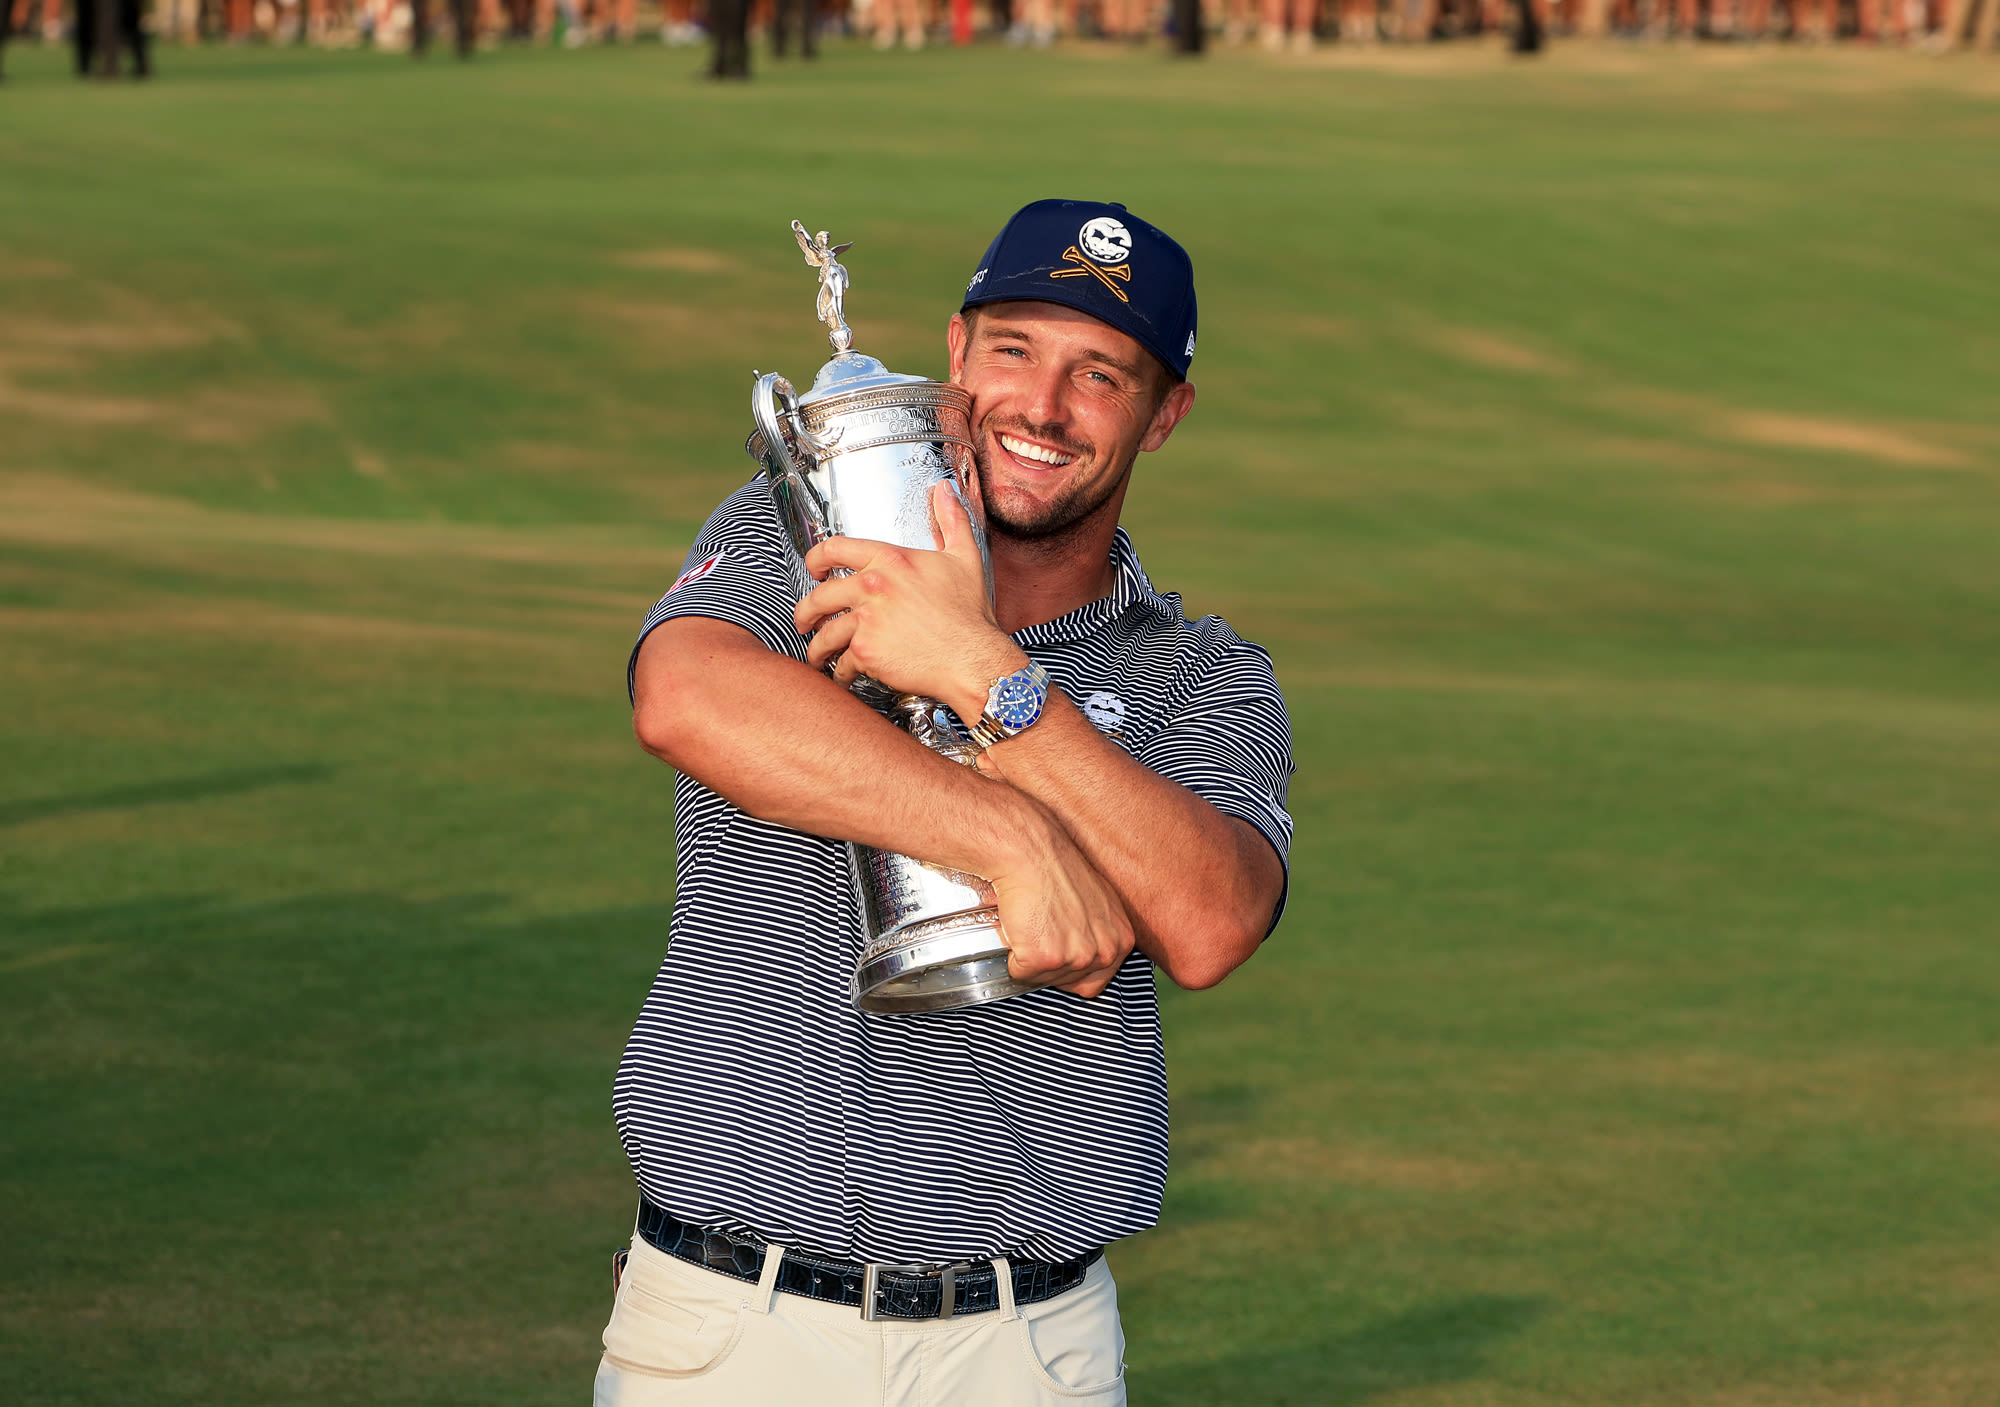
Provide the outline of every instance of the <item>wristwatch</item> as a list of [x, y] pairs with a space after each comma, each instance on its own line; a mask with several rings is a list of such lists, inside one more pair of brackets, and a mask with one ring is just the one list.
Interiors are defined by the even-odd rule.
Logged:
[[1031, 661], [1026, 667], [993, 680], [990, 685], [983, 716], [967, 729], [973, 741], [983, 749], [1018, 735], [1040, 719], [1046, 703], [1049, 684], [1048, 672], [1039, 664]]

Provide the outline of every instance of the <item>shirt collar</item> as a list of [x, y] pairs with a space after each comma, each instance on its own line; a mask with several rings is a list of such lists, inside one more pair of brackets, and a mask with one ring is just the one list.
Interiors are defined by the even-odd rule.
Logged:
[[1177, 625], [1184, 620], [1179, 593], [1159, 593], [1152, 584], [1124, 527], [1116, 528], [1110, 558], [1115, 578], [1108, 594], [1055, 620], [1014, 632], [1015, 641], [1025, 646], [1079, 640], [1106, 628], [1135, 607], [1156, 612], [1166, 622]]

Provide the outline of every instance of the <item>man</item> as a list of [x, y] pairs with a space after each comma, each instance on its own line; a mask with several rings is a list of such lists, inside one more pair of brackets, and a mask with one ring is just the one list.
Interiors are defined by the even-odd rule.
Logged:
[[[1290, 734], [1268, 657], [1214, 617], [1186, 623], [1176, 597], [1155, 592], [1118, 520], [1138, 454], [1160, 448], [1194, 403], [1195, 298], [1189, 258], [1169, 237], [1115, 205], [1043, 200], [1018, 212], [990, 248], [947, 332], [952, 379], [967, 389], [995, 590], [989, 605], [970, 524], [947, 485], [933, 496], [938, 551], [832, 538], [806, 559], [818, 587], [797, 600], [785, 534], [761, 480], [730, 498], [704, 528], [681, 578], [651, 613], [629, 669], [639, 741], [676, 768], [678, 882], [669, 950], [628, 1045], [615, 1088], [619, 1129], [642, 1191], [638, 1231], [604, 1338], [598, 1404], [811, 1402], [815, 1404], [1122, 1402], [1122, 1332], [1102, 1246], [1157, 1221], [1167, 1158], [1167, 1113], [1154, 970], [1187, 987], [1210, 987], [1251, 955], [1276, 922], [1284, 893]], [[1039, 988], [986, 1006], [917, 1015], [866, 1015], [849, 998], [860, 938], [844, 845], [848, 839], [991, 877], [1016, 974]], [[855, 674], [935, 698], [989, 731], [999, 687], [1041, 668], [1051, 684], [1038, 718], [1014, 719], [973, 770], [925, 749], [847, 691]]]

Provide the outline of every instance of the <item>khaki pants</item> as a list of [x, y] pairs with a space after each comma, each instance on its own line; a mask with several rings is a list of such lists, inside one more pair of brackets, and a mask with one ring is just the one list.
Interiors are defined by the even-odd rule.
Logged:
[[999, 1310], [945, 1320], [863, 1322], [859, 1310], [774, 1291], [779, 1248], [767, 1254], [762, 1284], [753, 1285], [679, 1261], [636, 1237], [603, 1338], [605, 1350], [595, 1383], [594, 1407], [758, 1407], [809, 1403], [813, 1407], [1049, 1407], [1065, 1403], [1124, 1404], [1126, 1399], [1115, 1282], [1101, 1258], [1078, 1287], [1047, 1302], [1015, 1308], [1005, 1261], [996, 1262], [1003, 1301]]

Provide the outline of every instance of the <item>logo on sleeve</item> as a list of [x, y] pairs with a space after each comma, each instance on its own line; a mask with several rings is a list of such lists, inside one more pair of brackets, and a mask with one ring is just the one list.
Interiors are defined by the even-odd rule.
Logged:
[[718, 551], [689, 568], [678, 577], [669, 588], [666, 595], [672, 595], [683, 587], [700, 580], [711, 572], [723, 558], [726, 553]]
[[1105, 691], [1092, 692], [1083, 702], [1082, 710], [1088, 720], [1103, 733], [1113, 734], [1123, 726], [1127, 713], [1127, 705], [1116, 693]]

